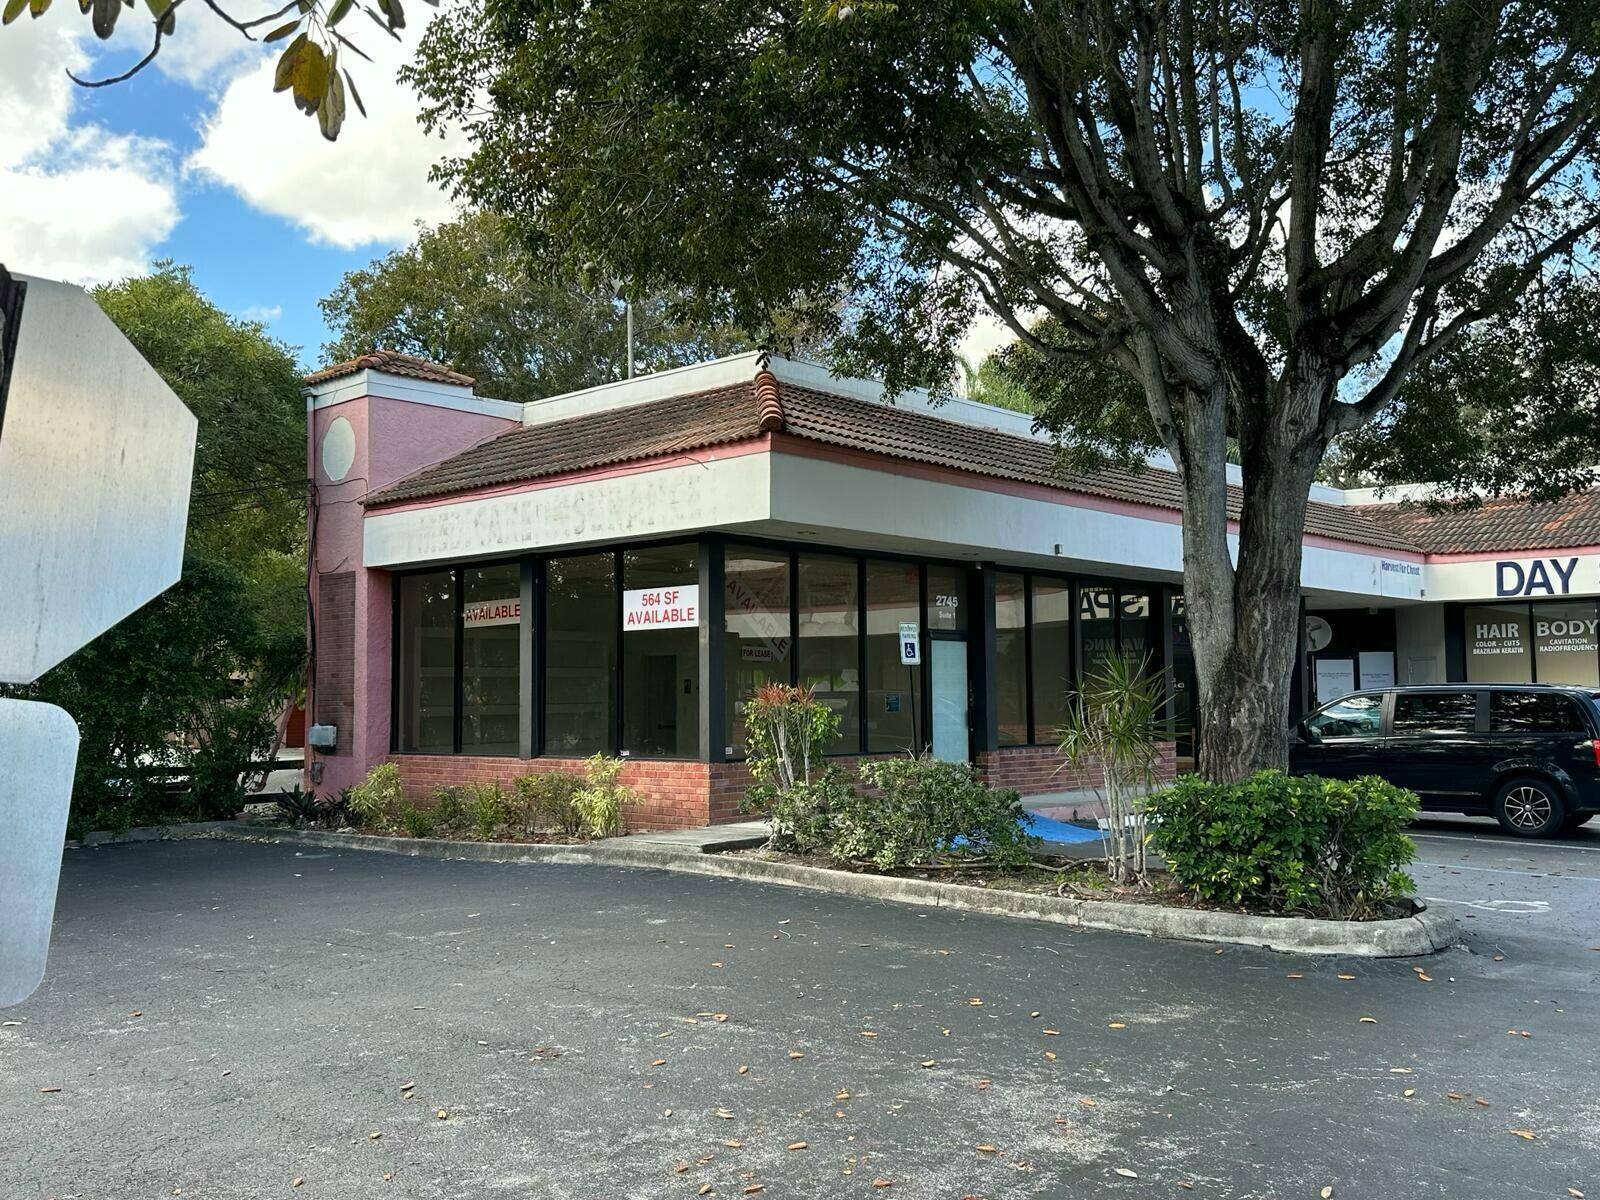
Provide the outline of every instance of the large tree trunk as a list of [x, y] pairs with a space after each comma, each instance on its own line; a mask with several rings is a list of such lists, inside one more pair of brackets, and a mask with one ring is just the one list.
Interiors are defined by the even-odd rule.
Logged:
[[1186, 614], [1196, 662], [1198, 771], [1218, 783], [1239, 780], [1258, 770], [1286, 766], [1292, 673], [1299, 647], [1302, 538], [1309, 493], [1323, 451], [1314, 420], [1318, 387], [1270, 406], [1271, 426], [1247, 431], [1242, 440], [1244, 484], [1236, 563], [1230, 553], [1224, 435], [1217, 434], [1227, 407], [1220, 398], [1189, 406], [1185, 461], [1180, 464], [1186, 499], [1183, 528]]

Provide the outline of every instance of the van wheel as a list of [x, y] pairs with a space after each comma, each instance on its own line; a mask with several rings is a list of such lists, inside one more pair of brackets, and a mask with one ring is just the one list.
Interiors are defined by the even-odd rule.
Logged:
[[1565, 806], [1554, 786], [1544, 779], [1532, 776], [1514, 777], [1501, 786], [1492, 805], [1493, 814], [1506, 831], [1516, 836], [1533, 838], [1552, 837], [1561, 831], [1565, 816]]

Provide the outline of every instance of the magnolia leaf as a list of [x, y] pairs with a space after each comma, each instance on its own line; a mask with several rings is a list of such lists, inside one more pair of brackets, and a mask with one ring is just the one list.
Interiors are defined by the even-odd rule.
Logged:
[[275, 71], [274, 92], [280, 92], [292, 86], [297, 60], [310, 43], [309, 34], [301, 33], [284, 51], [280, 57]]
[[[93, 0], [92, 9], [92, 26], [97, 37], [104, 40], [112, 36], [122, 8], [121, 0]], [[37, 18], [47, 5], [48, 0], [34, 0], [33, 15]]]
[[29, 6], [30, 0], [8, 0], [0, 17], [0, 24], [9, 25]]
[[273, 30], [264, 37], [263, 42], [270, 43], [278, 41], [299, 29], [299, 23], [298, 19], [289, 22]]
[[380, 6], [388, 18], [389, 27], [393, 30], [398, 30], [406, 28], [406, 22], [401, 0], [379, 0]]
[[318, 111], [319, 126], [324, 137], [330, 141], [336, 140], [341, 129], [346, 112], [346, 100], [343, 79], [330, 60], [327, 76], [327, 89]]
[[[30, 7], [32, 17], [37, 18], [43, 15], [49, 8], [52, 0], [31, 0]], [[86, 6], [83, 11], [89, 11]]]
[[330, 27], [337, 25], [354, 7], [354, 0], [335, 0], [334, 6], [329, 12], [327, 23]]

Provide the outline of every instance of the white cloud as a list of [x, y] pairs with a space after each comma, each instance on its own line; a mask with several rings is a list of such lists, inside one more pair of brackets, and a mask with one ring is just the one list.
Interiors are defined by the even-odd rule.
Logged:
[[420, 106], [414, 93], [394, 77], [413, 51], [419, 30], [410, 29], [399, 44], [373, 26], [352, 35], [375, 61], [368, 63], [346, 52], [340, 57], [354, 76], [369, 115], [362, 118], [353, 101], [337, 143], [323, 139], [314, 120], [299, 113], [288, 95], [272, 92], [274, 61], [266, 60], [232, 79], [203, 131], [203, 144], [190, 158], [189, 167], [233, 189], [250, 205], [295, 223], [317, 241], [345, 248], [374, 244], [404, 244], [413, 238], [415, 222], [447, 220], [455, 209], [445, 194], [427, 178], [431, 166], [455, 145], [425, 135], [415, 120]]
[[[152, 67], [173, 80], [203, 92], [215, 92], [242, 66], [265, 56], [270, 51], [258, 40], [250, 40], [197, 0], [183, 5], [174, 16], [174, 33], [165, 37]], [[154, 25], [143, 3], [121, 14], [113, 37], [105, 43], [105, 61], [97, 64], [96, 71], [112, 75], [132, 65], [150, 49]], [[238, 20], [247, 21], [281, 7], [281, 2], [273, 4], [257, 0], [229, 0], [227, 11]], [[258, 38], [271, 28], [270, 24], [256, 34]], [[87, 19], [79, 18], [86, 28]]]
[[986, 311], [981, 311], [974, 319], [961, 343], [958, 351], [962, 358], [976, 368], [992, 353], [1015, 340], [1015, 333], [997, 317]]
[[237, 314], [240, 319], [264, 324], [269, 324], [280, 319], [283, 311], [281, 305], [274, 304], [270, 305], [249, 305]]
[[167, 145], [156, 140], [111, 133], [96, 125], [74, 125], [78, 88], [65, 77], [65, 67], [81, 73], [91, 67], [85, 43], [91, 36], [87, 21], [71, 6], [58, 6], [38, 21], [26, 17], [0, 33], [0, 208], [0, 261], [13, 269], [80, 282], [102, 281], [145, 271], [156, 247], [167, 238], [179, 219], [176, 174]]

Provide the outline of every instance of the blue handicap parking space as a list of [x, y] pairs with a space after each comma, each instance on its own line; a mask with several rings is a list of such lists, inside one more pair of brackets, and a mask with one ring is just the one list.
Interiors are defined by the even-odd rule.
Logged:
[[1024, 810], [1023, 823], [1026, 831], [1049, 842], [1062, 843], [1078, 843], [1101, 840], [1100, 831], [1056, 819], [1032, 810]]

